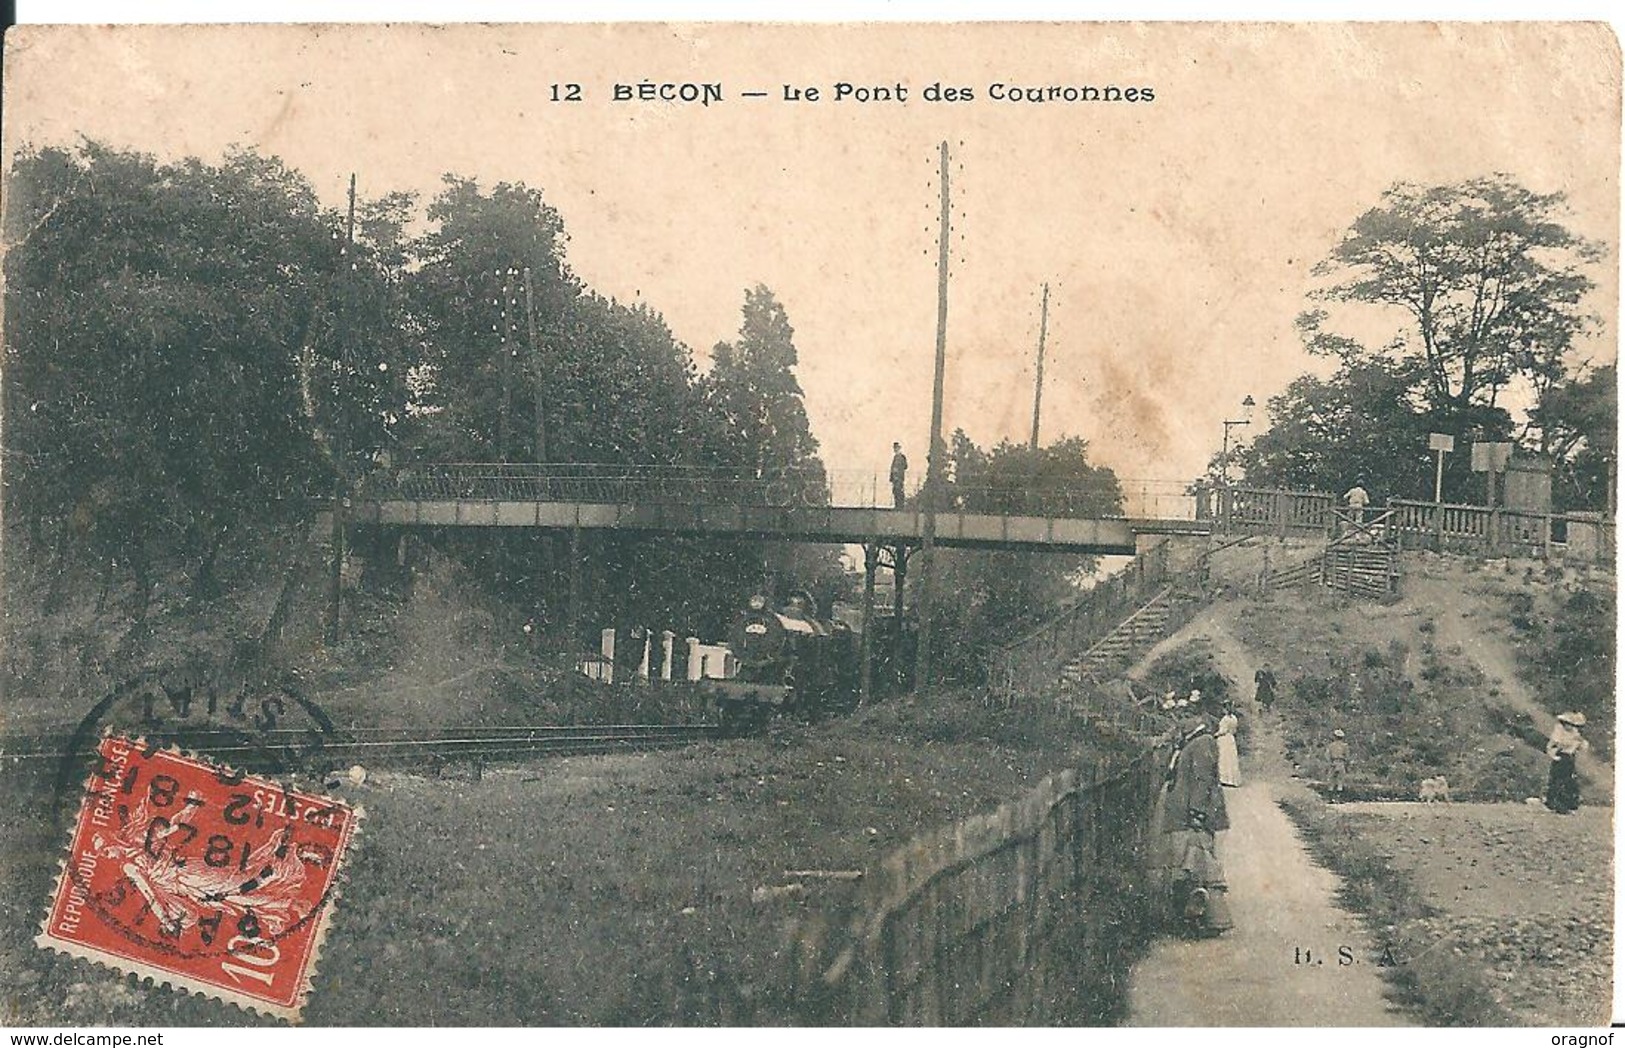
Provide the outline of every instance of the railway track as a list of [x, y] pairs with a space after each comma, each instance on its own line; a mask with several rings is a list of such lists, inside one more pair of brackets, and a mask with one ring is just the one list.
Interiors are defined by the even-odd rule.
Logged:
[[[707, 725], [580, 725], [481, 726], [433, 730], [358, 728], [324, 735], [310, 730], [250, 732], [228, 730], [154, 731], [154, 740], [231, 764], [252, 766], [274, 757], [278, 763], [359, 763], [369, 765], [435, 764], [462, 761], [489, 763], [534, 757], [647, 752], [722, 737], [719, 727]], [[70, 732], [0, 735], [0, 763], [57, 761], [72, 755], [89, 755], [96, 740], [75, 742]]]

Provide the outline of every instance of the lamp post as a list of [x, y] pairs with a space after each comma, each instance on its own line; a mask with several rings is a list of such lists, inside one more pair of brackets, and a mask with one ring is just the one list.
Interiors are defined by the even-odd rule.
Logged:
[[1256, 404], [1252, 396], [1248, 394], [1242, 402], [1243, 412], [1243, 418], [1235, 420], [1223, 420], [1223, 448], [1221, 456], [1221, 478], [1225, 487], [1229, 487], [1228, 451], [1230, 444], [1230, 432], [1232, 427], [1250, 425], [1252, 413]]

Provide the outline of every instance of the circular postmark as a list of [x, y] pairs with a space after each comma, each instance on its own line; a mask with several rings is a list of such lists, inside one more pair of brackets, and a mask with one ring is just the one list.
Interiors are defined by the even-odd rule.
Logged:
[[39, 943], [128, 970], [161, 973], [168, 982], [289, 1017], [297, 1016], [338, 886], [341, 865], [362, 813], [301, 783], [328, 753], [335, 734], [332, 722], [291, 677], [268, 680], [190, 668], [147, 674], [121, 685], [94, 705], [68, 741], [55, 781], [56, 808], [76, 811], [68, 852]]

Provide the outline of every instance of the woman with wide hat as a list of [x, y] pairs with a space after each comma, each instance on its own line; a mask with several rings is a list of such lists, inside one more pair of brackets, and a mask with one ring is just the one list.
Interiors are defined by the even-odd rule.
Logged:
[[1576, 767], [1576, 754], [1589, 745], [1580, 732], [1587, 719], [1580, 712], [1566, 712], [1558, 716], [1545, 751], [1551, 761], [1545, 801], [1546, 807], [1559, 814], [1571, 814], [1580, 807], [1580, 790]]

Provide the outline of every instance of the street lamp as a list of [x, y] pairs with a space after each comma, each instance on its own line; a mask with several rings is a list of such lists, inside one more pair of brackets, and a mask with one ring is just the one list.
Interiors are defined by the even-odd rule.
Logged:
[[1256, 404], [1254, 399], [1249, 393], [1242, 402], [1243, 412], [1243, 418], [1235, 420], [1224, 420], [1223, 425], [1223, 450], [1221, 456], [1221, 477], [1226, 487], [1229, 483], [1228, 456], [1228, 451], [1230, 444], [1230, 432], [1232, 427], [1249, 425], [1253, 410]]

